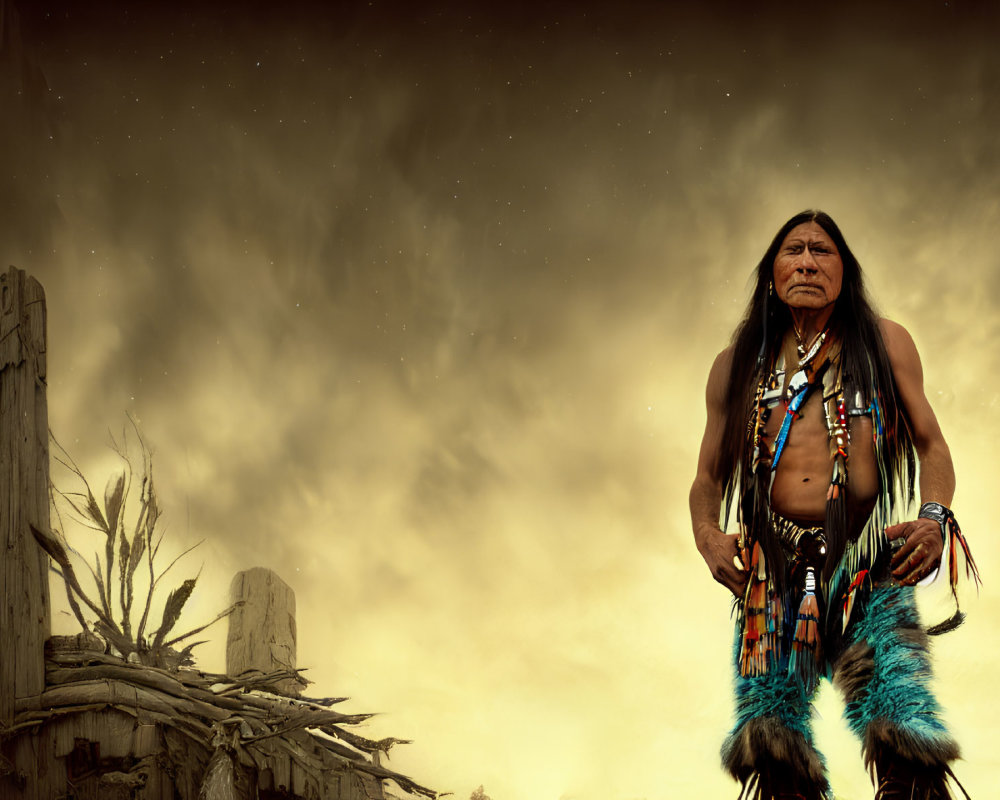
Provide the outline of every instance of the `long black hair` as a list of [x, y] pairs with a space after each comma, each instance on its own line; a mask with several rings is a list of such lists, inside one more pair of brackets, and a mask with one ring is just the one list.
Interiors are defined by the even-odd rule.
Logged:
[[[726, 393], [726, 413], [715, 475], [723, 484], [726, 513], [736, 497], [745, 523], [760, 532], [763, 523], [760, 497], [755, 505], [747, 502], [754, 490], [754, 478], [750, 473], [751, 444], [748, 433], [757, 387], [772, 369], [792, 320], [788, 307], [773, 293], [774, 260], [787, 234], [799, 224], [815, 222], [832, 238], [843, 262], [842, 287], [830, 319], [830, 328], [840, 339], [844, 397], [852, 400], [859, 394], [869, 402], [877, 400], [885, 432], [880, 471], [883, 484], [879, 489], [891, 509], [898, 492], [909, 502], [913, 501], [916, 461], [909, 417], [900, 399], [879, 324], [879, 318], [865, 290], [861, 268], [838, 226], [827, 213], [808, 209], [790, 218], [778, 231], [756, 268], [755, 286], [745, 314], [734, 333], [731, 346], [732, 358]], [[824, 576], [828, 579], [844, 551], [848, 534], [846, 518], [826, 529], [828, 552]], [[747, 519], [748, 513], [758, 519]]]

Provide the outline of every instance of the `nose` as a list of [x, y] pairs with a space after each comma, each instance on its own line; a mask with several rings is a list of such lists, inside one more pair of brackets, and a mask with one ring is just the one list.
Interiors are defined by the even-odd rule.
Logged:
[[803, 252], [799, 260], [796, 268], [798, 272], [812, 273], [817, 272], [818, 266], [810, 249], [806, 248]]

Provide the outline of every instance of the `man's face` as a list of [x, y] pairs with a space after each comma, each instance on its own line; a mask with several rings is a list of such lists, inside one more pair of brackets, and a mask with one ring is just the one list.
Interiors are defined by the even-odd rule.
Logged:
[[843, 275], [843, 265], [838, 249], [830, 237], [817, 222], [806, 222], [795, 227], [787, 234], [780, 247], [774, 263], [774, 288], [779, 299], [791, 308], [820, 310], [833, 304], [840, 294]]

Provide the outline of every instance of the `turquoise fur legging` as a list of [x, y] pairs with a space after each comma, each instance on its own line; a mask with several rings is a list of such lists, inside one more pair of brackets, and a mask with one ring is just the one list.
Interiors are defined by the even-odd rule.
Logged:
[[[929, 768], [942, 767], [958, 756], [958, 749], [940, 719], [938, 705], [929, 688], [931, 674], [926, 633], [920, 625], [911, 587], [881, 586], [874, 589], [863, 615], [850, 624], [844, 649], [829, 665], [833, 680], [845, 697], [845, 719], [862, 743], [865, 764], [870, 766], [881, 759], [903, 759]], [[799, 680], [780, 667], [762, 676], [736, 677], [736, 724], [722, 747], [723, 765], [744, 785], [753, 775], [769, 770], [796, 777], [799, 786], [808, 786], [821, 798], [830, 794], [823, 759], [814, 747], [811, 726], [811, 693], [807, 693]]]

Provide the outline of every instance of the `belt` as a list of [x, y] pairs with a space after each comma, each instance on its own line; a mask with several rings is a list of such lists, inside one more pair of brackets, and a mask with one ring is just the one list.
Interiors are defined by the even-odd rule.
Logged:
[[806, 527], [772, 512], [770, 517], [771, 527], [781, 543], [790, 561], [799, 564], [816, 569], [820, 569], [825, 561], [827, 549], [826, 537], [822, 525]]

